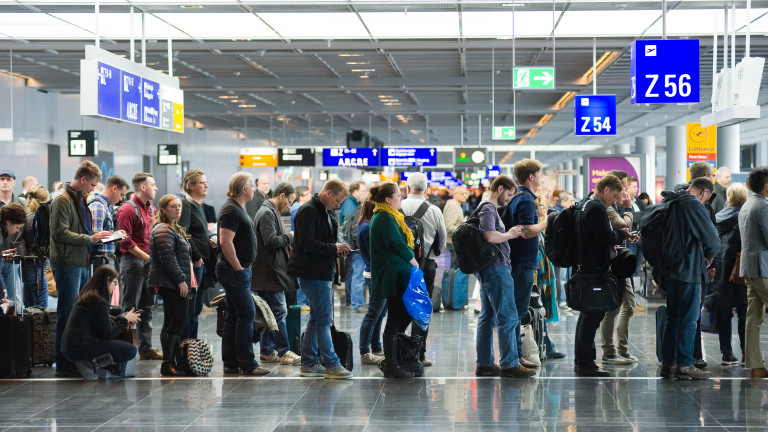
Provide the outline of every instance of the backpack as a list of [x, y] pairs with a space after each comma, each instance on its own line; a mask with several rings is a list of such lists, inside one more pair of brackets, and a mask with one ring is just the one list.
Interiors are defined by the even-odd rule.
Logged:
[[466, 274], [478, 273], [486, 269], [492, 265], [501, 253], [499, 248], [494, 244], [485, 241], [483, 234], [480, 228], [480, 222], [478, 214], [483, 205], [493, 205], [491, 202], [487, 202], [477, 208], [467, 220], [459, 225], [452, 235], [452, 239], [459, 269]]
[[177, 364], [180, 369], [188, 374], [196, 376], [207, 376], [212, 369], [213, 363], [213, 358], [210, 347], [205, 341], [198, 339], [186, 339], [180, 342], [178, 351]]
[[413, 250], [415, 258], [419, 265], [420, 268], [425, 261], [430, 251], [426, 247], [424, 239], [424, 225], [422, 219], [428, 210], [430, 203], [426, 201], [424, 201], [413, 215], [409, 216], [406, 215], [404, 219], [406, 225], [411, 229], [414, 239], [414, 243]]
[[579, 207], [575, 205], [558, 212], [548, 215], [547, 228], [544, 235], [544, 242], [545, 254], [552, 264], [557, 267], [563, 268], [576, 267], [578, 258], [578, 251], [576, 237], [575, 217]]
[[639, 230], [641, 234], [643, 257], [655, 268], [670, 267], [681, 262], [685, 253], [683, 235], [677, 224], [678, 199], [683, 194], [675, 194], [665, 191], [661, 193], [666, 199], [661, 203], [647, 207], [640, 219]]
[[52, 200], [48, 200], [40, 204], [34, 215], [32, 224], [35, 246], [38, 252], [38, 262], [44, 262], [44, 258], [49, 257], [50, 239], [50, 213]]

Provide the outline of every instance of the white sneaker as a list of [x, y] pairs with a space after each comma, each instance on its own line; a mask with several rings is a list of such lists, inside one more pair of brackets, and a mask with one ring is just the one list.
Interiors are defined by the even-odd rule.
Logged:
[[628, 353], [624, 353], [626, 354], [618, 354], [619, 356], [630, 360], [634, 363], [638, 363], [638, 357]]
[[378, 356], [370, 352], [363, 355], [361, 355], [361, 364], [366, 365], [377, 365], [385, 358], [382, 356]]
[[616, 355], [609, 356], [603, 355], [602, 357], [602, 361], [604, 364], [623, 365], [629, 365], [634, 363], [631, 359]]
[[261, 353], [260, 356], [260, 361], [264, 363], [278, 363], [279, 361], [278, 351], [274, 350], [269, 354], [265, 354]]
[[283, 356], [279, 357], [279, 364], [284, 365], [301, 365], [301, 357], [291, 351], [287, 351]]

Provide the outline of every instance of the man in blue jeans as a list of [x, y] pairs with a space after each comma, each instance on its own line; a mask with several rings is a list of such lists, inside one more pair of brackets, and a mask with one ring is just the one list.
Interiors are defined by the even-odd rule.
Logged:
[[299, 209], [294, 220], [296, 228], [294, 245], [288, 267], [288, 273], [299, 279], [299, 283], [310, 303], [310, 317], [305, 329], [302, 345], [302, 364], [300, 374], [306, 377], [320, 377], [340, 379], [351, 378], [352, 374], [342, 366], [333, 346], [330, 327], [333, 323], [333, 294], [332, 285], [336, 270], [336, 258], [346, 256], [350, 251], [349, 245], [337, 242], [338, 230], [338, 223], [332, 213], [346, 197], [348, 193], [345, 183], [338, 179], [331, 179], [324, 184], [323, 189]]
[[[481, 284], [480, 295], [482, 307], [477, 324], [476, 349], [477, 357], [476, 376], [498, 376], [518, 378], [526, 378], [535, 375], [535, 371], [520, 365], [520, 357], [515, 337], [515, 329], [519, 329], [519, 316], [516, 308], [514, 294], [514, 283], [509, 270], [509, 240], [519, 237], [522, 233], [520, 225], [506, 229], [495, 207], [507, 204], [515, 189], [515, 182], [507, 175], [499, 175], [490, 186], [491, 193], [488, 199], [480, 202], [477, 212], [480, 220], [480, 229], [486, 242], [497, 244], [501, 253], [494, 264], [477, 274]], [[498, 327], [498, 338], [500, 354], [499, 364], [494, 364], [493, 343], [492, 339], [494, 327]]]
[[238, 172], [231, 177], [227, 193], [229, 198], [221, 208], [218, 219], [218, 236], [221, 253], [216, 266], [216, 276], [226, 291], [226, 310], [222, 338], [222, 357], [225, 374], [240, 374], [248, 376], [267, 375], [270, 371], [260, 367], [253, 350], [253, 323], [256, 312], [250, 289], [252, 276], [251, 266], [257, 256], [257, 243], [251, 219], [246, 211], [245, 204], [253, 199], [255, 184], [250, 173]]
[[663, 192], [664, 201], [674, 199], [676, 203], [675, 222], [666, 230], [681, 229], [681, 237], [684, 241], [683, 250], [685, 255], [679, 263], [667, 266], [654, 274], [663, 280], [659, 281], [666, 290], [667, 313], [666, 328], [663, 336], [661, 377], [667, 379], [707, 379], [712, 375], [707, 371], [694, 367], [693, 354], [697, 324], [700, 314], [700, 296], [701, 284], [705, 282], [706, 268], [712, 261], [712, 257], [720, 250], [720, 239], [707, 209], [704, 205], [711, 197], [714, 187], [712, 181], [705, 176], [693, 180], [685, 192]]
[[88, 280], [88, 246], [111, 235], [112, 231], [101, 231], [92, 235], [90, 215], [86, 202], [87, 195], [91, 193], [102, 177], [100, 169], [92, 161], [85, 161], [76, 169], [75, 177], [51, 203], [50, 224], [50, 261], [58, 292], [57, 314], [55, 338], [56, 370], [56, 377], [79, 377], [80, 375], [76, 367], [61, 353], [61, 342], [65, 326], [79, 292]]
[[[510, 253], [511, 271], [514, 282], [515, 303], [518, 311], [527, 311], [530, 303], [534, 275], [538, 267], [539, 234], [545, 230], [547, 225], [546, 214], [547, 208], [543, 205], [537, 208], [534, 191], [541, 185], [542, 177], [542, 165], [539, 161], [526, 158], [514, 164], [514, 174], [520, 187], [518, 191], [509, 202], [504, 221], [506, 227], [522, 226], [522, 235], [509, 241]], [[522, 352], [522, 343], [519, 326], [515, 331], [518, 349], [518, 353]], [[520, 364], [528, 368], [534, 368], [538, 366], [520, 357]]]

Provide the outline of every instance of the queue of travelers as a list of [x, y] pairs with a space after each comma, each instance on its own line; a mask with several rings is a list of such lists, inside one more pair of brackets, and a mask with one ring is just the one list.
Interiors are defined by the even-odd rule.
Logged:
[[[4, 255], [21, 255], [23, 294], [7, 283], [13, 265], [0, 266], [0, 299], [23, 298], [25, 305], [47, 306], [46, 267], [52, 271], [58, 295], [55, 333], [56, 377], [80, 377], [86, 364], [97, 364], [117, 376], [136, 354], [143, 360], [162, 360], [160, 372], [164, 377], [185, 375], [177, 363], [180, 340], [198, 337], [205, 279], [217, 279], [225, 291], [226, 310], [222, 330], [223, 373], [257, 376], [271, 373], [261, 363], [299, 366], [301, 377], [351, 378], [335, 350], [332, 335], [335, 281], [345, 279], [344, 307], [363, 314], [358, 350], [362, 365], [378, 365], [386, 378], [414, 377], [399, 361], [400, 338], [410, 325], [412, 338], [421, 344], [417, 357], [423, 368], [438, 360], [427, 357], [428, 332], [415, 325], [402, 300], [413, 266], [422, 269], [428, 295], [432, 298], [440, 252], [449, 250], [451, 270], [459, 266], [452, 234], [473, 215], [478, 218], [483, 240], [499, 248], [494, 262], [475, 275], [479, 283], [475, 376], [523, 378], [534, 376], [539, 365], [523, 354], [521, 322], [533, 302], [542, 301], [549, 324], [557, 321], [559, 314], [573, 314], [566, 295], [572, 275], [585, 271], [611, 272], [621, 245], [637, 258], [632, 275], [638, 276], [643, 255], [641, 218], [653, 202], [638, 191], [638, 180], [617, 169], [597, 181], [594, 192], [582, 200], [565, 190], [550, 193], [542, 189], [542, 163], [525, 158], [514, 165], [514, 178], [503, 174], [491, 180], [487, 190], [457, 186], [450, 197], [433, 194], [424, 173], [409, 174], [404, 190], [392, 181], [373, 185], [331, 179], [314, 196], [307, 187], [281, 183], [273, 188], [269, 174], [234, 173], [227, 188], [227, 198], [213, 224], [205, 201], [209, 186], [203, 170], [189, 170], [182, 180], [182, 194], [164, 195], [153, 205], [158, 189], [151, 173], [134, 174], [130, 200], [128, 181], [117, 175], [103, 181], [100, 168], [88, 160], [79, 165], [71, 182], [63, 183], [51, 194], [32, 177], [24, 178], [22, 196], [12, 194], [16, 178], [12, 170], [0, 170], [0, 239]], [[768, 378], [759, 347], [760, 328], [768, 301], [768, 264], [762, 255], [768, 248], [768, 168], [753, 169], [744, 185], [732, 183], [731, 171], [701, 162], [690, 166], [692, 180], [663, 193], [664, 202], [674, 202], [677, 210], [665, 229], [678, 230], [684, 253], [678, 262], [653, 269], [653, 281], [665, 294], [666, 314], [660, 339], [660, 377], [667, 379], [709, 379], [701, 349], [700, 306], [716, 311], [722, 364], [748, 367], [753, 378]], [[606, 377], [612, 373], [605, 367], [639, 362], [630, 350], [630, 323], [637, 306], [635, 277], [616, 278], [619, 304], [608, 311], [580, 311], [574, 337], [574, 371], [577, 376]], [[552, 267], [543, 248], [549, 213], [572, 208], [576, 210], [574, 243], [580, 258], [578, 267]], [[278, 328], [261, 336], [258, 358], [253, 348], [255, 308], [252, 292], [265, 299]], [[297, 304], [309, 315], [301, 342], [301, 356], [291, 350], [286, 321], [290, 304]], [[41, 205], [50, 207], [50, 247], [41, 252], [33, 231], [34, 216]], [[157, 294], [162, 300], [164, 311], [159, 350], [152, 346], [153, 314]], [[563, 359], [544, 327], [545, 359]], [[736, 310], [741, 363], [733, 351], [731, 318]], [[123, 331], [136, 328], [138, 346], [117, 338]], [[603, 353], [599, 364], [594, 341], [599, 328]], [[498, 334], [499, 356], [494, 355], [493, 330]], [[410, 225], [415, 219], [419, 225], [418, 239]], [[124, 313], [110, 313], [110, 304], [120, 307]], [[290, 231], [281, 219], [290, 214]]]

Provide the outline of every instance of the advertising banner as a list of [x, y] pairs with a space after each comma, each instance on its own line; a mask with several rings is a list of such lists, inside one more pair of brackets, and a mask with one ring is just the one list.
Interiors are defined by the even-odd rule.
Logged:
[[585, 178], [587, 182], [585, 189], [585, 193], [593, 192], [598, 181], [612, 170], [620, 170], [626, 172], [628, 176], [638, 178], [639, 184], [643, 184], [641, 175], [644, 162], [644, 158], [640, 155], [586, 155], [584, 166], [587, 171]]

